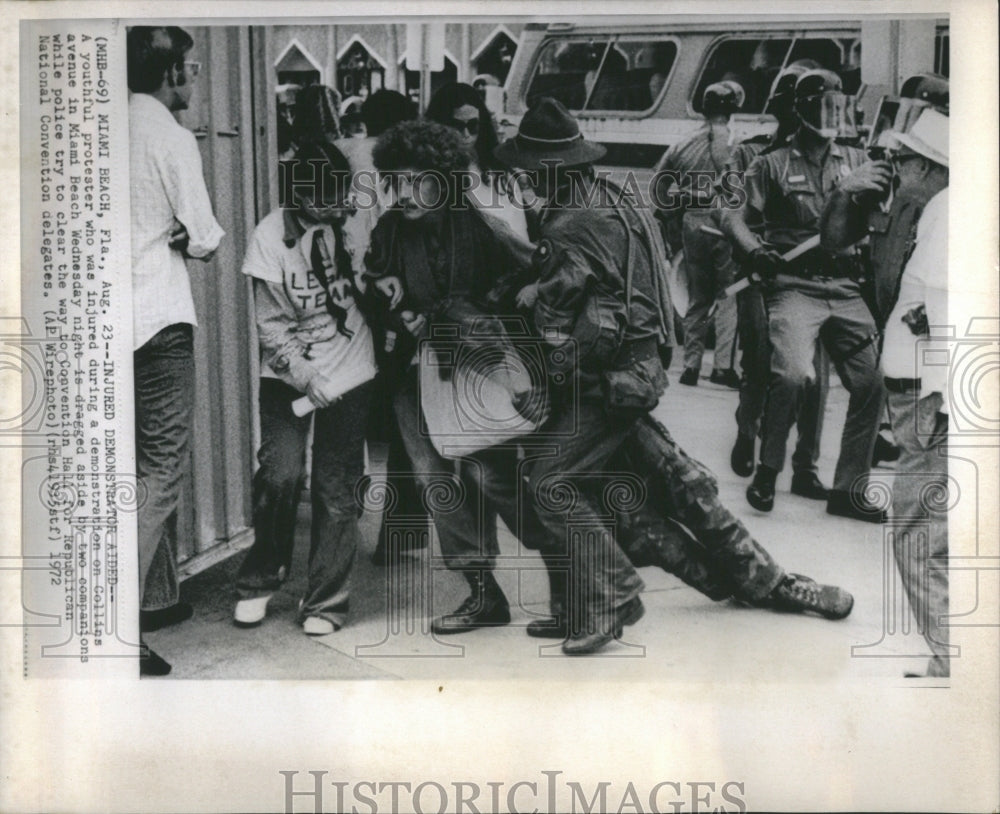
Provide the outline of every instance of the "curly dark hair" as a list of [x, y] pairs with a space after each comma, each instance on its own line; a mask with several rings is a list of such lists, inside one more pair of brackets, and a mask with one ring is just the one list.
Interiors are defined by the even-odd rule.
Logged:
[[426, 120], [412, 120], [395, 125], [380, 136], [373, 150], [373, 158], [377, 171], [390, 172], [404, 169], [427, 170], [437, 171], [447, 176], [468, 168], [469, 158], [457, 132], [446, 126]]

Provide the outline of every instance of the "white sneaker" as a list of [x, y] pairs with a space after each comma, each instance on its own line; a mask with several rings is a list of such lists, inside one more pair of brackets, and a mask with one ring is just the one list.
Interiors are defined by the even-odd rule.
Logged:
[[334, 624], [328, 620], [322, 617], [310, 616], [304, 620], [303, 627], [304, 633], [311, 636], [323, 636], [331, 634], [337, 629]]
[[272, 595], [267, 595], [250, 599], [243, 599], [237, 602], [234, 614], [234, 620], [237, 625], [242, 626], [255, 626], [261, 623], [265, 617], [267, 605]]

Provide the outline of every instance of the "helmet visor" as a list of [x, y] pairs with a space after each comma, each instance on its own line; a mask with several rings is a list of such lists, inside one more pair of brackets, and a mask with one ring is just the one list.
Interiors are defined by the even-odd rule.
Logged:
[[798, 100], [797, 108], [799, 115], [806, 124], [826, 138], [853, 138], [858, 135], [855, 122], [853, 98], [838, 91], [826, 91], [824, 92]]

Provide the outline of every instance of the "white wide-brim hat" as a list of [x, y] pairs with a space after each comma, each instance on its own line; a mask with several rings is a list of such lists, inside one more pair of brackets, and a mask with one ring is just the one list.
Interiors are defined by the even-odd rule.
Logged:
[[893, 134], [897, 142], [912, 151], [928, 159], [945, 167], [949, 167], [949, 118], [937, 110], [930, 108], [923, 111], [911, 128], [908, 133], [897, 133]]

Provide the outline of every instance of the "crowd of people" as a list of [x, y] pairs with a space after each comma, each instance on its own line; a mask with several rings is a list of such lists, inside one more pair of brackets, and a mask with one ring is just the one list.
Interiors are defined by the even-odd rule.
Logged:
[[[512, 138], [501, 142], [480, 89], [459, 83], [440, 88], [421, 117], [403, 95], [382, 89], [360, 103], [361, 126], [345, 137], [332, 90], [316, 85], [300, 93], [282, 162], [282, 201], [253, 231], [242, 267], [251, 282], [261, 355], [259, 466], [253, 481], [254, 542], [239, 570], [234, 621], [248, 628], [262, 623], [270, 599], [288, 577], [311, 427], [311, 542], [299, 620], [308, 635], [329, 635], [349, 623], [351, 574], [358, 547], [358, 484], [365, 475], [364, 439], [388, 441], [388, 482], [395, 496], [433, 525], [446, 566], [465, 577], [470, 594], [455, 610], [432, 619], [432, 635], [448, 635], [511, 622], [510, 604], [494, 576], [498, 519], [546, 564], [551, 613], [526, 627], [529, 636], [559, 639], [566, 656], [597, 653], [643, 615], [641, 566], [658, 566], [711, 598], [842, 620], [854, 606], [850, 592], [784, 570], [720, 500], [715, 478], [650, 415], [663, 393], [680, 317], [684, 339], [683, 385], [698, 385], [708, 323], [715, 318], [715, 367], [710, 380], [740, 390], [732, 469], [752, 479], [746, 498], [757, 511], [771, 511], [791, 424], [798, 424], [792, 492], [826, 502], [827, 512], [871, 523], [884, 519], [865, 491], [885, 411], [900, 452], [897, 467], [946, 485], [947, 389], [939, 376], [913, 368], [917, 347], [946, 319], [947, 88], [930, 78], [912, 94], [913, 126], [884, 136], [891, 160], [869, 158], [856, 141], [837, 74], [800, 62], [776, 77], [768, 106], [779, 126], [770, 138], [733, 145], [727, 122], [743, 103], [744, 89], [729, 79], [704, 91], [705, 127], [665, 153], [655, 175], [667, 186], [652, 209], [596, 170], [606, 149], [584, 138], [571, 112], [551, 97], [535, 99]], [[223, 236], [211, 213], [194, 139], [168, 115], [186, 106], [193, 77], [190, 38], [177, 28], [136, 28], [128, 33], [133, 190], [175, 173], [157, 192], [163, 205], [133, 210], [133, 276], [161, 313], [135, 308], [138, 470], [152, 496], [139, 515], [143, 632], [185, 620], [193, 612], [179, 600], [170, 552], [190, 430], [193, 308], [183, 258], [208, 258]], [[935, 511], [932, 543], [897, 534], [900, 573], [934, 654], [930, 673], [947, 675], [946, 572], [927, 563], [947, 554], [947, 525], [939, 507], [926, 507], [912, 485], [894, 491], [894, 519]], [[469, 376], [481, 376], [519, 421], [517, 434], [475, 434], [449, 450], [427, 431], [430, 390], [458, 391]], [[851, 395], [833, 487], [827, 490], [816, 471], [830, 363]], [[650, 493], [621, 524], [610, 520], [601, 472], [634, 473]], [[691, 300], [685, 314], [676, 314], [669, 264], [682, 264]], [[374, 559], [393, 568], [409, 543], [382, 534]], [[467, 499], [446, 505], [428, 498], [443, 483]], [[150, 651], [142, 672], [165, 675], [171, 666]], [[742, 349], [742, 377], [736, 371], [737, 335]]]

